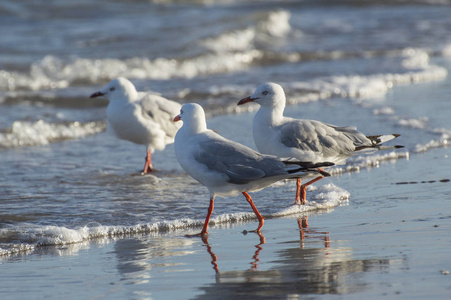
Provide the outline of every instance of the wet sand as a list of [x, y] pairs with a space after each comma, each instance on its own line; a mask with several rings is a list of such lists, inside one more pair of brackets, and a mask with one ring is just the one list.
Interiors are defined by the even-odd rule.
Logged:
[[[280, 299], [314, 298], [365, 299], [383, 298], [414, 299], [448, 299], [451, 291], [451, 263], [449, 252], [451, 245], [451, 197], [448, 166], [447, 148], [442, 148], [358, 173], [341, 175], [330, 180], [352, 192], [349, 203], [328, 211], [319, 211], [306, 215], [297, 215], [281, 218], [267, 219], [261, 235], [242, 232], [254, 229], [258, 222], [211, 226], [208, 239], [186, 238], [184, 234], [193, 233], [201, 229], [181, 230], [165, 234], [144, 234], [95, 240], [85, 243], [56, 247], [42, 247], [33, 254], [13, 257], [1, 262], [0, 295], [1, 299], [48, 299], [64, 297], [68, 299], [229, 299], [233, 297]], [[217, 205], [231, 205], [226, 201], [218, 200]], [[425, 176], [432, 180], [421, 183]]]
[[[403, 141], [409, 145], [410, 155], [406, 158], [382, 162], [376, 167], [323, 179], [316, 186], [332, 183], [350, 193], [349, 201], [333, 209], [293, 215], [280, 218], [267, 218], [261, 236], [254, 233], [242, 233], [257, 228], [256, 220], [232, 224], [210, 225], [208, 239], [188, 238], [184, 235], [198, 232], [202, 228], [180, 229], [165, 233], [150, 233], [94, 239], [85, 242], [61, 246], [39, 247], [31, 253], [0, 257], [0, 299], [230, 299], [235, 296], [244, 299], [394, 299], [449, 299], [451, 294], [451, 234], [451, 204], [450, 147], [439, 147], [423, 152], [410, 151], [416, 143], [416, 128], [403, 131]], [[413, 93], [421, 92], [428, 95], [444, 108], [433, 112], [419, 111], [420, 116], [426, 114], [434, 122], [445, 119], [449, 86], [446, 82], [396, 88], [388, 97], [387, 105], [405, 105]], [[218, 116], [208, 121], [211, 129], [221, 128], [223, 132], [236, 136], [236, 140], [250, 145], [249, 114]], [[234, 205], [235, 200], [217, 199], [215, 214]], [[225, 128], [230, 119], [237, 126], [241, 121], [247, 128], [238, 134]], [[257, 199], [271, 196], [271, 188], [259, 192], [254, 203], [264, 212]], [[284, 205], [292, 205], [294, 185], [289, 185]], [[207, 209], [208, 190], [198, 184], [199, 193], [205, 196], [205, 214]], [[159, 160], [174, 156], [169, 147], [165, 153], [160, 153]], [[129, 165], [117, 167], [114, 171], [129, 170], [135, 164], [128, 161]], [[361, 121], [361, 114], [356, 122], [364, 130], [372, 126]], [[337, 104], [347, 109], [348, 101]], [[345, 123], [339, 119], [331, 122]], [[292, 109], [304, 109], [295, 105]], [[337, 113], [336, 118], [345, 118]]]

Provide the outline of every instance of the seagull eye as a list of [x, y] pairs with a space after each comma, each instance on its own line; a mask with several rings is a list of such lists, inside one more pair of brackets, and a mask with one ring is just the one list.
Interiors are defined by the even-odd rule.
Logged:
[[261, 94], [266, 95], [268, 94], [268, 91], [265, 91]]
[[115, 90], [115, 87], [112, 87], [108, 90], [113, 91]]
[[183, 114], [183, 110], [180, 110], [180, 113]]

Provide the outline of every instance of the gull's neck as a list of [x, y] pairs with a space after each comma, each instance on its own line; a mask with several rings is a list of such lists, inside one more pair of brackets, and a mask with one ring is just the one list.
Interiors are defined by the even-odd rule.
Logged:
[[110, 99], [110, 102], [115, 103], [129, 103], [137, 101], [138, 97], [138, 92], [135, 90], [137, 89], [126, 89], [123, 94], [115, 96]]
[[273, 126], [280, 124], [284, 117], [283, 115], [284, 107], [279, 105], [280, 106], [274, 106], [270, 107], [262, 106], [258, 111], [255, 117], [255, 119], [268, 125]]
[[184, 123], [182, 128], [187, 135], [193, 135], [201, 133], [207, 131], [207, 127], [205, 119], [203, 119], [197, 118], [199, 119], [194, 119], [186, 120]]

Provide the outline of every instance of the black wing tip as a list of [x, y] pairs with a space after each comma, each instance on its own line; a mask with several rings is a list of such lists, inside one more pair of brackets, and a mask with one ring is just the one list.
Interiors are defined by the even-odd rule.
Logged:
[[285, 164], [295, 164], [299, 166], [300, 166], [300, 168], [293, 170], [288, 171], [289, 175], [290, 174], [296, 173], [300, 171], [307, 172], [313, 172], [320, 173], [322, 176], [327, 177], [331, 176], [331, 174], [319, 168], [324, 167], [329, 167], [335, 165], [335, 163], [331, 162], [324, 162], [318, 163], [308, 162], [288, 161], [284, 161]]
[[318, 170], [321, 175], [325, 177], [330, 177], [331, 175], [331, 174], [322, 170]]
[[400, 134], [392, 134], [396, 139], [398, 137], [402, 135]]
[[301, 161], [284, 161], [282, 162], [288, 165], [293, 164], [298, 165], [301, 167], [310, 169], [311, 168], [329, 167], [335, 165], [335, 163], [331, 162], [323, 162], [317, 163]]
[[336, 164], [332, 162], [322, 162], [321, 163], [317, 163], [316, 162], [315, 167], [319, 168], [322, 167], [328, 167], [333, 166]]
[[318, 173], [325, 177], [330, 177], [331, 175], [331, 174], [325, 171], [321, 170], [317, 168], [304, 168], [302, 167], [297, 169], [286, 171], [289, 173], [287, 174], [292, 174], [300, 172], [307, 172]]
[[400, 145], [395, 145], [394, 148], [398, 149], [399, 148], [403, 148], [406, 146]]

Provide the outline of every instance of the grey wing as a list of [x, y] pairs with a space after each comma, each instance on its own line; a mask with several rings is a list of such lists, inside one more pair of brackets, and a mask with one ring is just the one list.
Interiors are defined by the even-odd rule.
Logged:
[[356, 127], [341, 127], [330, 125], [328, 125], [336, 131], [339, 132], [352, 142], [355, 147], [369, 146], [373, 145], [370, 139], [361, 132], [356, 129]]
[[339, 153], [352, 153], [356, 148], [369, 140], [360, 132], [353, 127], [340, 127], [327, 124], [318, 121], [308, 120], [296, 120], [284, 124], [281, 130], [281, 141], [285, 146], [297, 148], [304, 151], [322, 152], [326, 156], [333, 156]]
[[195, 160], [205, 165], [210, 169], [226, 175], [229, 179], [228, 182], [236, 184], [245, 184], [251, 181], [270, 176], [282, 174], [286, 174], [285, 165], [279, 160], [273, 157], [262, 155], [251, 149], [240, 144], [231, 141], [219, 139], [214, 139], [199, 144], [201, 150]]
[[180, 113], [181, 105], [177, 102], [166, 99], [158, 95], [154, 94], [147, 94], [142, 99], [140, 103], [143, 109], [143, 113], [145, 118], [150, 118], [153, 122], [158, 123], [165, 132], [167, 136], [173, 138], [175, 135], [180, 125], [173, 122], [173, 118]]

